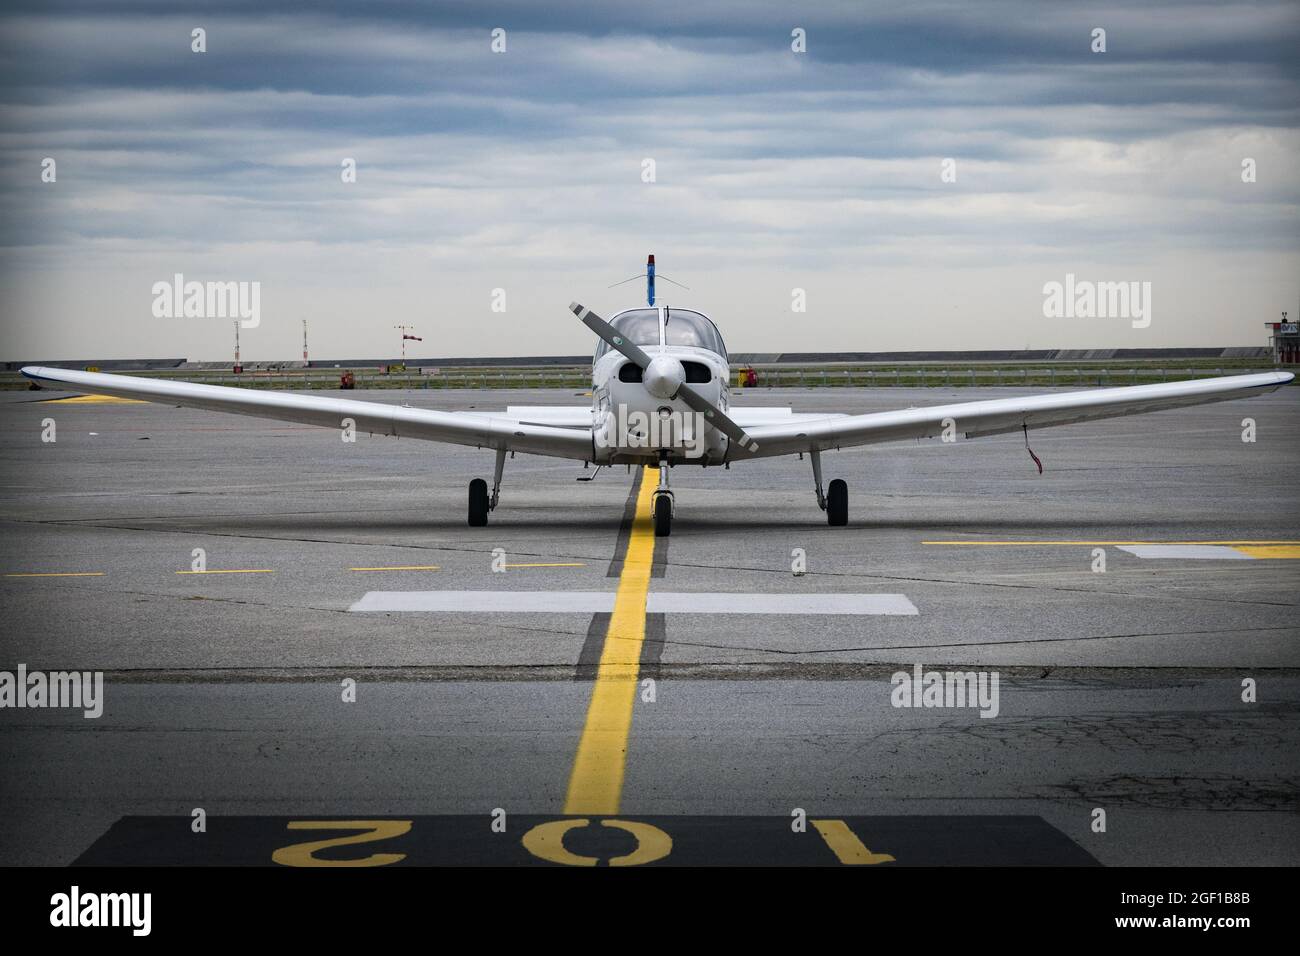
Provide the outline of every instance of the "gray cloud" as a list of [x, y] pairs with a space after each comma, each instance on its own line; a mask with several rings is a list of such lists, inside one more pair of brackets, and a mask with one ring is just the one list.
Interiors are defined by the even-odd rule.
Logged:
[[[278, 282], [279, 317], [248, 347], [291, 355], [298, 315], [307, 311], [341, 352], [385, 351], [359, 341], [389, 327], [390, 313], [418, 309], [441, 330], [436, 352], [573, 351], [586, 341], [553, 317], [568, 299], [623, 277], [655, 250], [666, 272], [691, 274], [695, 294], [753, 316], [731, 339], [736, 348], [789, 348], [789, 287], [808, 284], [814, 308], [800, 325], [810, 348], [930, 346], [935, 326], [873, 327], [870, 342], [853, 339], [863, 269], [893, 270], [871, 276], [875, 291], [932, 317], [957, 347], [1020, 345], [1027, 330], [1048, 337], [1033, 303], [1045, 276], [1083, 268], [1168, 275], [1167, 302], [1188, 301], [1182, 322], [1156, 325], [1142, 344], [1255, 342], [1266, 311], [1295, 304], [1300, 227], [1298, 9], [1293, 3], [1109, 5], [958, 3], [865, 7], [859, 3], [565, 4], [322, 4], [305, 16], [262, 4], [226, 3], [181, 16], [162, 3], [17, 4], [0, 16], [4, 117], [0, 138], [0, 267], [6, 272], [4, 352], [17, 355], [85, 351], [75, 340], [123, 354], [225, 350], [214, 331], [152, 320], [142, 288], [175, 271]], [[1014, 309], [987, 298], [953, 318], [945, 271], [986, 270]], [[495, 286], [515, 289], [508, 338], [477, 323]], [[1232, 314], [1198, 284], [1240, 275]], [[1089, 345], [1115, 344], [1123, 329], [1073, 329]], [[509, 53], [489, 52], [489, 29], [507, 28]], [[190, 53], [189, 29], [206, 27], [209, 53]], [[39, 183], [42, 157], [58, 159], [58, 184]], [[808, 54], [790, 53], [791, 27], [808, 29]], [[339, 182], [341, 158], [358, 159], [359, 183]], [[1092, 27], [1107, 29], [1108, 53], [1088, 52]], [[1242, 158], [1258, 161], [1259, 182], [1241, 183]], [[958, 182], [940, 182], [939, 162], [956, 158]], [[640, 182], [643, 158], [656, 160], [658, 182]]]

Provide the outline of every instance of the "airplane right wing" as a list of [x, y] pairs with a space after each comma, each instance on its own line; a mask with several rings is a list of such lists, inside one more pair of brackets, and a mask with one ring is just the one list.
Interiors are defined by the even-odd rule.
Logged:
[[1176, 382], [1052, 393], [853, 415], [821, 421], [763, 425], [750, 429], [750, 436], [759, 447], [756, 454], [736, 445], [730, 454], [733, 460], [836, 449], [900, 440], [938, 437], [950, 421], [955, 432], [970, 438], [1144, 413], [1239, 398], [1269, 392], [1292, 381], [1295, 375], [1287, 372], [1270, 372]]

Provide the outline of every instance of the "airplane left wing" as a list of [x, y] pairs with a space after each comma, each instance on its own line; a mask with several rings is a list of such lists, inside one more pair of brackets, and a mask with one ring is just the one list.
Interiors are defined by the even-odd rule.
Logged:
[[891, 441], [938, 437], [950, 421], [954, 432], [969, 438], [1138, 414], [1267, 393], [1293, 380], [1293, 373], [1269, 372], [1178, 382], [1077, 391], [913, 408], [815, 421], [765, 425], [748, 429], [759, 449], [755, 454], [737, 446], [730, 452], [733, 460], [837, 449]]
[[358, 431], [468, 446], [508, 450], [523, 453], [585, 461], [593, 458], [593, 439], [590, 425], [586, 429], [527, 423], [491, 414], [430, 410], [365, 401], [222, 386], [34, 366], [21, 368], [21, 374], [43, 385], [83, 392], [332, 428], [343, 428], [344, 419], [351, 419]]

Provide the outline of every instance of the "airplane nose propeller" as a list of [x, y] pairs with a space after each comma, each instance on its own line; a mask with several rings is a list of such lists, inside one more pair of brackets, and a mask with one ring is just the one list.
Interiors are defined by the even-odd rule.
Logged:
[[[718, 407], [684, 381], [684, 371], [679, 361], [667, 356], [657, 356], [653, 359], [642, 349], [619, 335], [616, 329], [601, 317], [577, 302], [572, 302], [569, 309], [595, 334], [642, 369], [644, 385], [658, 398], [677, 397], [694, 411], [702, 414], [707, 422], [751, 453], [758, 451], [758, 444]], [[651, 387], [651, 367], [662, 360], [670, 360], [677, 368], [664, 371], [659, 387], [664, 388], [675, 374], [677, 384], [675, 391], [662, 395]]]
[[655, 398], [668, 399], [675, 397], [685, 380], [685, 372], [681, 362], [674, 357], [661, 355], [653, 358], [643, 372], [643, 385]]

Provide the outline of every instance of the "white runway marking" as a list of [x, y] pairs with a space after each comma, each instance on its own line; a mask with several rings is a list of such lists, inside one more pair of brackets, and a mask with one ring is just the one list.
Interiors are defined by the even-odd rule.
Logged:
[[[367, 593], [348, 609], [353, 612], [527, 613], [568, 613], [572, 614], [611, 613], [614, 607], [615, 592], [579, 591], [376, 591]], [[918, 610], [904, 594], [800, 594], [653, 592], [647, 596], [646, 613], [837, 615], [918, 615]]]
[[821, 594], [721, 593], [650, 592], [647, 599], [647, 612], [653, 613], [760, 614], [817, 615], [831, 614], [848, 615], [918, 615], [918, 610], [906, 596], [901, 594], [841, 593]]
[[550, 591], [485, 591], [370, 591], [348, 609], [353, 612], [431, 612], [454, 613], [563, 613], [584, 614], [613, 612], [615, 592]]
[[1133, 545], [1131, 546], [1119, 546], [1119, 549], [1141, 558], [1173, 559], [1253, 560], [1253, 556], [1231, 547], [1210, 545]]

